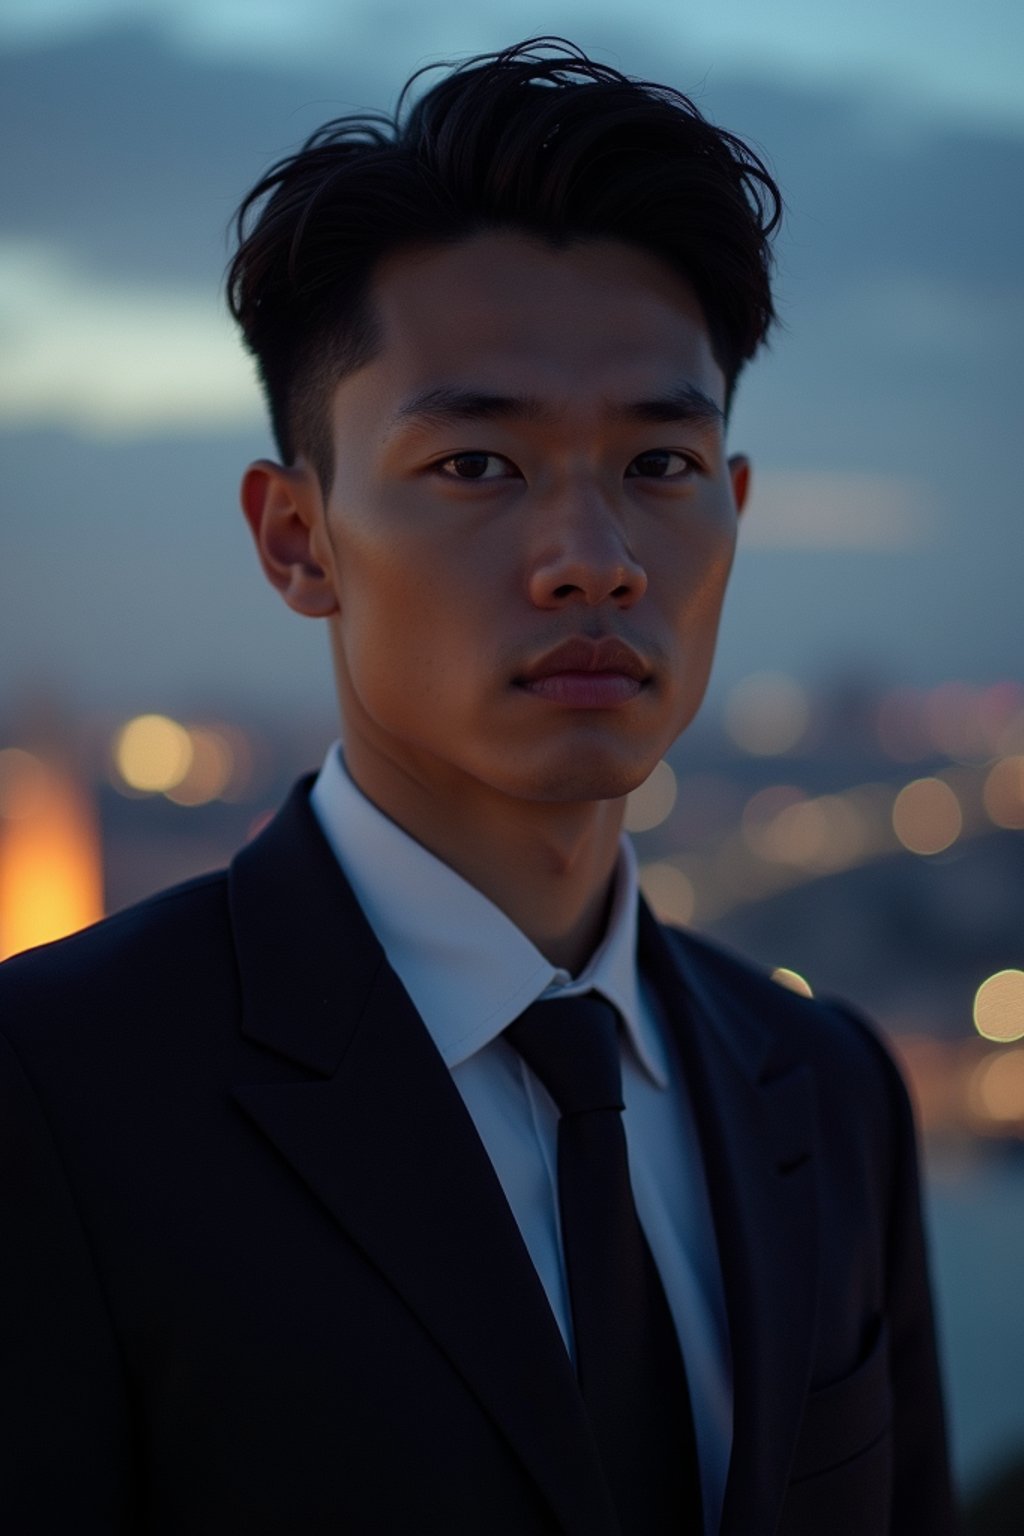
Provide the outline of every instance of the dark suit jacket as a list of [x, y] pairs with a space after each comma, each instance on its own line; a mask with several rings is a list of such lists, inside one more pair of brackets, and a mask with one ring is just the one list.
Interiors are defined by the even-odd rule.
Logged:
[[[359, 910], [307, 806], [308, 783], [226, 872], [198, 880], [0, 969], [0, 1198], [5, 1238], [0, 1278], [0, 1525], [19, 1536], [409, 1533], [612, 1536], [616, 1528], [565, 1350], [499, 1185], [448, 1072]], [[872, 1034], [844, 1010], [794, 996], [698, 939], [663, 930], [644, 913], [640, 956], [675, 1028], [699, 1120], [726, 1290], [735, 1379], [735, 1437], [722, 1529], [731, 1536], [937, 1535], [952, 1527], [910, 1116], [899, 1076]]]

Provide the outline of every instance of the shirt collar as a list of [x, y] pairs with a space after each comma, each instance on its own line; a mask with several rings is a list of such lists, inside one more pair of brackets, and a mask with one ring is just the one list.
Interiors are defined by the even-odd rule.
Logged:
[[635, 854], [627, 838], [622, 839], [609, 922], [604, 938], [578, 978], [552, 965], [502, 910], [375, 807], [352, 782], [337, 746], [329, 751], [311, 794], [311, 807], [389, 961], [405, 987], [448, 1067], [454, 1068], [495, 1039], [528, 1006], [543, 995], [574, 995], [596, 989], [617, 1007], [638, 1062], [659, 1087], [668, 1084], [664, 1046], [642, 1004], [636, 962], [638, 886]]

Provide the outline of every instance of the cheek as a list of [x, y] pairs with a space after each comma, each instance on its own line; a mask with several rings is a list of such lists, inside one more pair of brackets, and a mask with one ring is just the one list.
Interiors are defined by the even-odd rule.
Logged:
[[456, 590], [442, 596], [434, 574], [418, 562], [376, 561], [351, 563], [348, 581], [342, 583], [337, 632], [339, 658], [353, 694], [364, 711], [387, 729], [417, 734], [417, 722], [435, 722], [458, 701], [472, 638], [465, 630], [464, 608]]
[[692, 637], [704, 633], [710, 642], [714, 638], [736, 549], [736, 516], [730, 507], [709, 509], [708, 515], [693, 520], [686, 528], [664, 569], [675, 582], [675, 604], [679, 626]]
[[708, 628], [711, 641], [715, 638], [734, 557], [735, 548], [734, 543], [721, 552], [719, 557], [709, 569], [700, 591], [700, 601], [704, 625]]

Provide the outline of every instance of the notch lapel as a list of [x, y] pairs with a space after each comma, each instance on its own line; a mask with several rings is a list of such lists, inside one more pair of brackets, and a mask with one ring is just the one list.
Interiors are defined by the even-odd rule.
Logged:
[[318, 1078], [237, 1085], [234, 1098], [415, 1314], [505, 1436], [566, 1530], [584, 1536], [612, 1536], [616, 1527], [569, 1357], [496, 1175], [447, 1068], [372, 933], [315, 822], [302, 784], [269, 828], [231, 867], [231, 902], [243, 995], [243, 1034], [319, 1074]]
[[719, 1251], [731, 1342], [734, 1395], [733, 1445], [721, 1524], [722, 1536], [748, 1536], [751, 1531], [772, 1529], [781, 1508], [810, 1375], [818, 1288], [817, 1200], [814, 1158], [816, 1124], [813, 1085], [808, 1065], [787, 1056], [763, 1018], [770, 992], [760, 1008], [737, 988], [737, 972], [715, 976], [703, 948], [679, 936], [672, 945], [645, 907], [640, 922], [641, 965], [657, 990], [680, 1051], [697, 1120]]

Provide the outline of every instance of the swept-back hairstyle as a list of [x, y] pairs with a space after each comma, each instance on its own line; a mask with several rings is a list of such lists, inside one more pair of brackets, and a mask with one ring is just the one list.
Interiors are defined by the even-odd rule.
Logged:
[[378, 262], [403, 247], [458, 242], [486, 229], [511, 228], [559, 245], [594, 238], [617, 238], [656, 254], [690, 281], [701, 303], [730, 396], [740, 370], [764, 339], [773, 320], [770, 239], [781, 217], [781, 195], [762, 161], [741, 139], [709, 123], [687, 97], [667, 87], [632, 79], [592, 60], [563, 38], [539, 38], [462, 63], [413, 103], [419, 72], [405, 85], [395, 115], [343, 116], [325, 124], [298, 151], [275, 164], [241, 203], [235, 224], [239, 245], [226, 277], [230, 308], [257, 363], [279, 452], [286, 463], [306, 454], [327, 489], [333, 473], [328, 411], [335, 383], [372, 357], [379, 339], [368, 291]]

